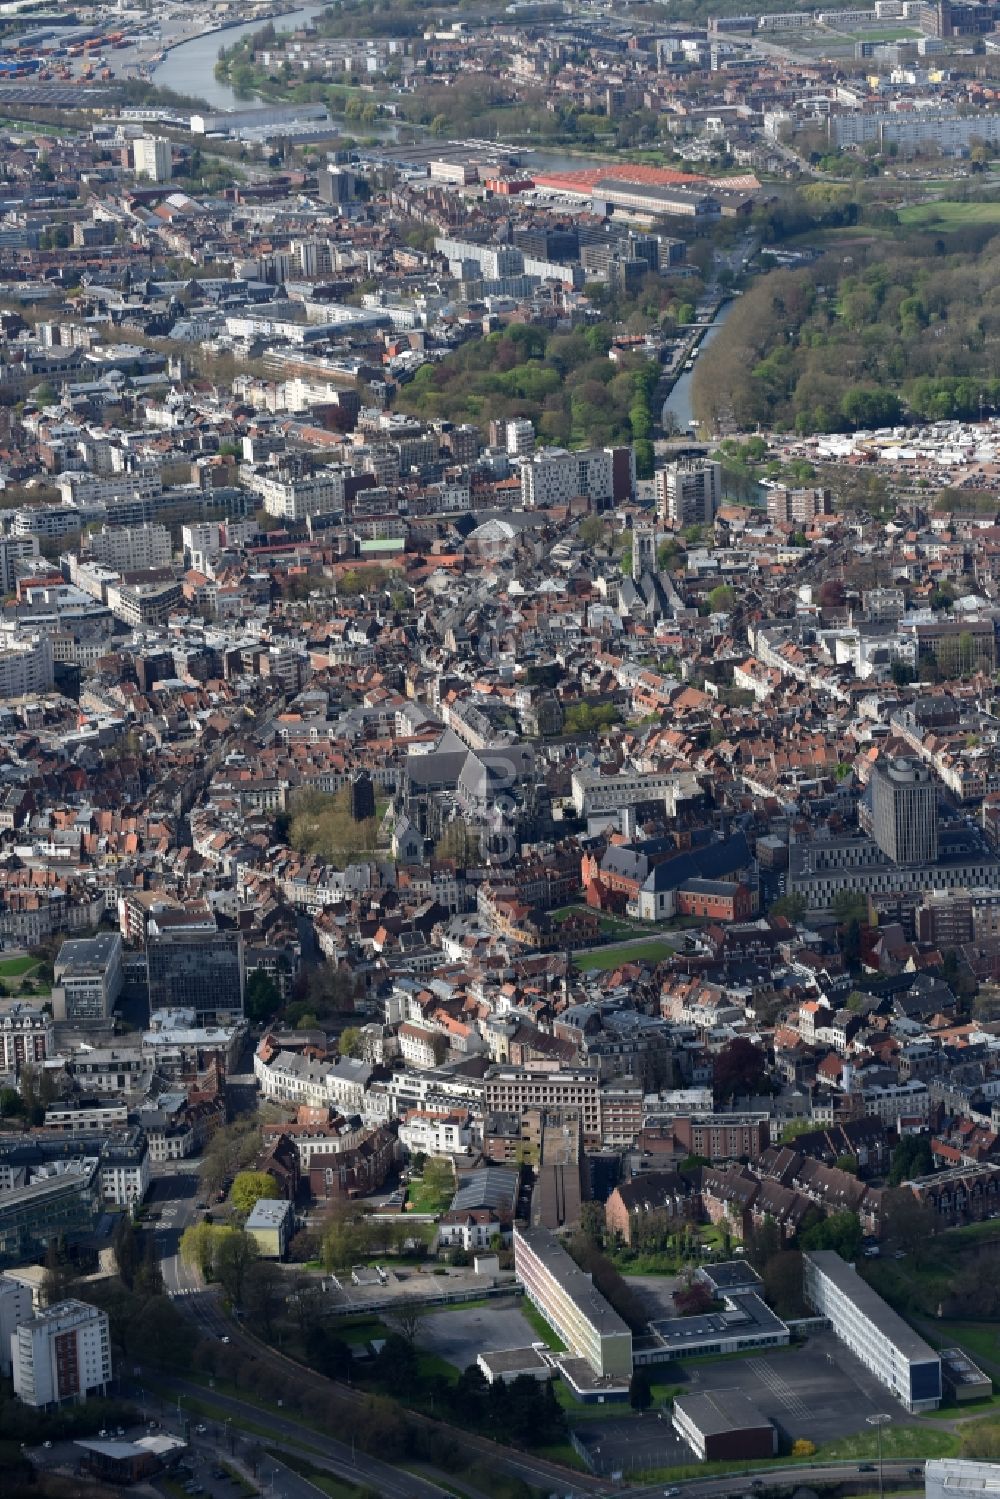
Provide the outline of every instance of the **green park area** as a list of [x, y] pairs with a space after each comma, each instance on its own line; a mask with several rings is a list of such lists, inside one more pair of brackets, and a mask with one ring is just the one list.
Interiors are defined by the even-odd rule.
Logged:
[[900, 209], [897, 214], [902, 224], [931, 230], [936, 229], [953, 230], [969, 227], [1000, 225], [1000, 201], [962, 201], [932, 200]]
[[671, 944], [661, 939], [649, 938], [575, 954], [574, 959], [575, 966], [582, 971], [609, 972], [629, 962], [644, 962], [657, 963], [671, 956], [675, 950]]

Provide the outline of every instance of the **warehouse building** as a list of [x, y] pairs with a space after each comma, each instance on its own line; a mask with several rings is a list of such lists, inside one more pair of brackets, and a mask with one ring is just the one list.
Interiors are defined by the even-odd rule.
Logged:
[[803, 1255], [805, 1300], [817, 1313], [829, 1319], [833, 1331], [910, 1413], [938, 1409], [942, 1396], [941, 1357], [902, 1320], [835, 1251], [806, 1251]]
[[701, 1461], [772, 1458], [777, 1453], [777, 1432], [773, 1425], [741, 1391], [733, 1389], [678, 1396], [674, 1401], [672, 1421], [674, 1428]]

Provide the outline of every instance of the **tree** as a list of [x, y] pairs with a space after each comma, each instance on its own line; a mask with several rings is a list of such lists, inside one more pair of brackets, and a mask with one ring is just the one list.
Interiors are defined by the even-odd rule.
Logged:
[[868, 919], [868, 901], [865, 895], [858, 891], [842, 890], [834, 898], [832, 904], [833, 913], [840, 924], [845, 926], [853, 922], [865, 923]]
[[235, 1213], [244, 1220], [250, 1215], [256, 1202], [261, 1199], [276, 1200], [281, 1194], [275, 1179], [269, 1173], [262, 1171], [242, 1171], [236, 1175], [230, 1194], [229, 1203]]
[[0, 1092], [0, 1118], [7, 1118], [24, 1113], [24, 1102], [17, 1090], [11, 1087], [1, 1087]]
[[603, 1205], [599, 1202], [588, 1201], [582, 1204], [580, 1212], [580, 1232], [584, 1234], [599, 1248], [603, 1246], [606, 1223], [605, 1213]]
[[884, 1237], [904, 1253], [912, 1254], [919, 1261], [935, 1229], [934, 1211], [905, 1186], [886, 1191], [882, 1203], [882, 1216]]
[[709, 592], [706, 600], [710, 613], [730, 613], [734, 606], [736, 601], [735, 591], [727, 585], [718, 585]]
[[803, 920], [808, 910], [808, 903], [805, 897], [796, 891], [778, 898], [770, 907], [770, 915], [784, 918], [793, 924], [797, 924]]
[[805, 1310], [802, 1293], [803, 1275], [801, 1254], [793, 1250], [779, 1250], [768, 1259], [761, 1272], [766, 1297], [779, 1316], [785, 1318], [803, 1315]]
[[254, 1116], [237, 1121], [214, 1132], [205, 1150], [200, 1171], [203, 1188], [207, 1193], [214, 1193], [221, 1189], [224, 1183], [242, 1170], [252, 1166], [260, 1153], [262, 1140], [259, 1123]]
[[119, 1276], [126, 1287], [131, 1288], [140, 1264], [140, 1252], [131, 1217], [126, 1211], [121, 1216], [115, 1227], [112, 1239], [112, 1244]]
[[72, 1268], [66, 1261], [56, 1239], [51, 1237], [47, 1245], [44, 1266], [45, 1271], [42, 1286], [42, 1298], [46, 1307], [50, 1307], [66, 1299], [70, 1294], [74, 1278]]
[[256, 970], [247, 981], [245, 992], [245, 1010], [247, 1017], [252, 1024], [266, 1024], [280, 1009], [282, 1001], [280, 990], [273, 980], [261, 970]]
[[713, 1074], [715, 1092], [720, 1101], [739, 1096], [756, 1094], [764, 1084], [766, 1076], [766, 1054], [746, 1038], [736, 1037], [724, 1046], [714, 1059]]
[[446, 1202], [454, 1192], [455, 1182], [454, 1171], [450, 1161], [443, 1157], [435, 1157], [427, 1160], [423, 1172], [422, 1181], [425, 1192], [434, 1195], [439, 1202]]
[[898, 1187], [904, 1182], [933, 1172], [934, 1164], [929, 1139], [924, 1135], [903, 1135], [893, 1151], [889, 1177], [890, 1187]]
[[636, 1366], [633, 1371], [629, 1389], [629, 1401], [632, 1408], [639, 1411], [646, 1411], [652, 1403], [652, 1393], [650, 1376], [648, 1370], [645, 1366]]
[[833, 1214], [799, 1233], [798, 1237], [801, 1248], [813, 1250], [835, 1250], [844, 1260], [852, 1261], [859, 1256], [862, 1245], [862, 1232], [856, 1213], [845, 1211]]
[[273, 1335], [274, 1318], [284, 1300], [284, 1277], [281, 1270], [272, 1261], [258, 1260], [251, 1263], [246, 1271], [244, 1292], [246, 1313], [251, 1322], [260, 1328], [267, 1339]]
[[210, 1223], [198, 1222], [188, 1226], [181, 1235], [179, 1248], [183, 1262], [190, 1267], [197, 1268], [203, 1279], [208, 1280], [214, 1265], [216, 1242], [220, 1233]]
[[235, 1306], [243, 1308], [247, 1272], [258, 1257], [258, 1246], [254, 1237], [242, 1230], [231, 1229], [224, 1232], [217, 1246], [215, 1257], [215, 1272], [228, 1300]]
[[673, 1292], [673, 1301], [680, 1316], [702, 1315], [711, 1309], [713, 1298], [709, 1288], [703, 1281], [695, 1279], [689, 1272], [684, 1282]]
[[418, 1330], [426, 1309], [424, 1304], [412, 1297], [404, 1296], [394, 1301], [391, 1308], [386, 1310], [385, 1319], [394, 1329], [410, 1349], [415, 1348]]
[[340, 1054], [345, 1057], [360, 1058], [364, 1052], [364, 1044], [363, 1033], [359, 1027], [347, 1027], [341, 1034], [338, 1041]]
[[157, 1250], [154, 1234], [148, 1232], [145, 1236], [145, 1249], [142, 1261], [135, 1275], [136, 1290], [145, 1296], [152, 1297], [162, 1295], [164, 1286], [161, 1262]]

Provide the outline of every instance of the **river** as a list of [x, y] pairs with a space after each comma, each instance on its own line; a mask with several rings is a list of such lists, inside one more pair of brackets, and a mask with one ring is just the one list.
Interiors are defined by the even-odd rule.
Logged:
[[[245, 37], [261, 30], [268, 23], [261, 19], [255, 21], [199, 35], [174, 47], [154, 70], [154, 83], [187, 96], [201, 99], [214, 110], [246, 109], [261, 101], [238, 97], [231, 86], [218, 80], [214, 72], [220, 50], [229, 48]], [[544, 149], [526, 150], [523, 159], [525, 167], [560, 172], [584, 169], [598, 164], [598, 158], [570, 155]], [[323, 13], [325, 5], [310, 5], [273, 19], [277, 31], [293, 31]], [[361, 125], [344, 122], [345, 133], [396, 138], [399, 126], [384, 122]], [[420, 127], [407, 126], [419, 137], [423, 133]]]
[[[267, 22], [262, 19], [251, 22], [202, 34], [180, 44], [167, 52], [163, 62], [154, 69], [153, 80], [156, 84], [202, 100], [216, 110], [246, 109], [253, 101], [239, 98], [230, 86], [216, 79], [214, 71], [220, 50], [232, 46], [245, 37], [263, 29]], [[274, 19], [275, 30], [293, 31], [322, 13], [326, 6], [314, 4]]]
[[[669, 414], [682, 432], [686, 431], [693, 419], [691, 399], [692, 395], [692, 386], [695, 370], [681, 374], [663, 405], [663, 420], [665, 426], [669, 425], [667, 419]], [[728, 317], [735, 303], [732, 299], [723, 304], [712, 325], [704, 335], [699, 346], [702, 350], [715, 338]]]

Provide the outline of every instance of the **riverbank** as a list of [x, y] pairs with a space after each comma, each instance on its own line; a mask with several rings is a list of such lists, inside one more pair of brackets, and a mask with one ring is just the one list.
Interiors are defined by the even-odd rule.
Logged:
[[227, 20], [209, 25], [204, 29], [179, 35], [160, 43], [162, 58], [152, 70], [151, 81], [158, 86], [186, 96], [197, 97], [213, 110], [234, 110], [246, 106], [246, 99], [241, 99], [231, 87], [216, 78], [215, 71], [220, 49], [217, 38], [225, 35], [232, 45], [276, 22], [284, 22], [283, 29], [293, 31], [315, 19], [328, 7], [322, 3], [307, 6], [277, 5], [252, 20]]

